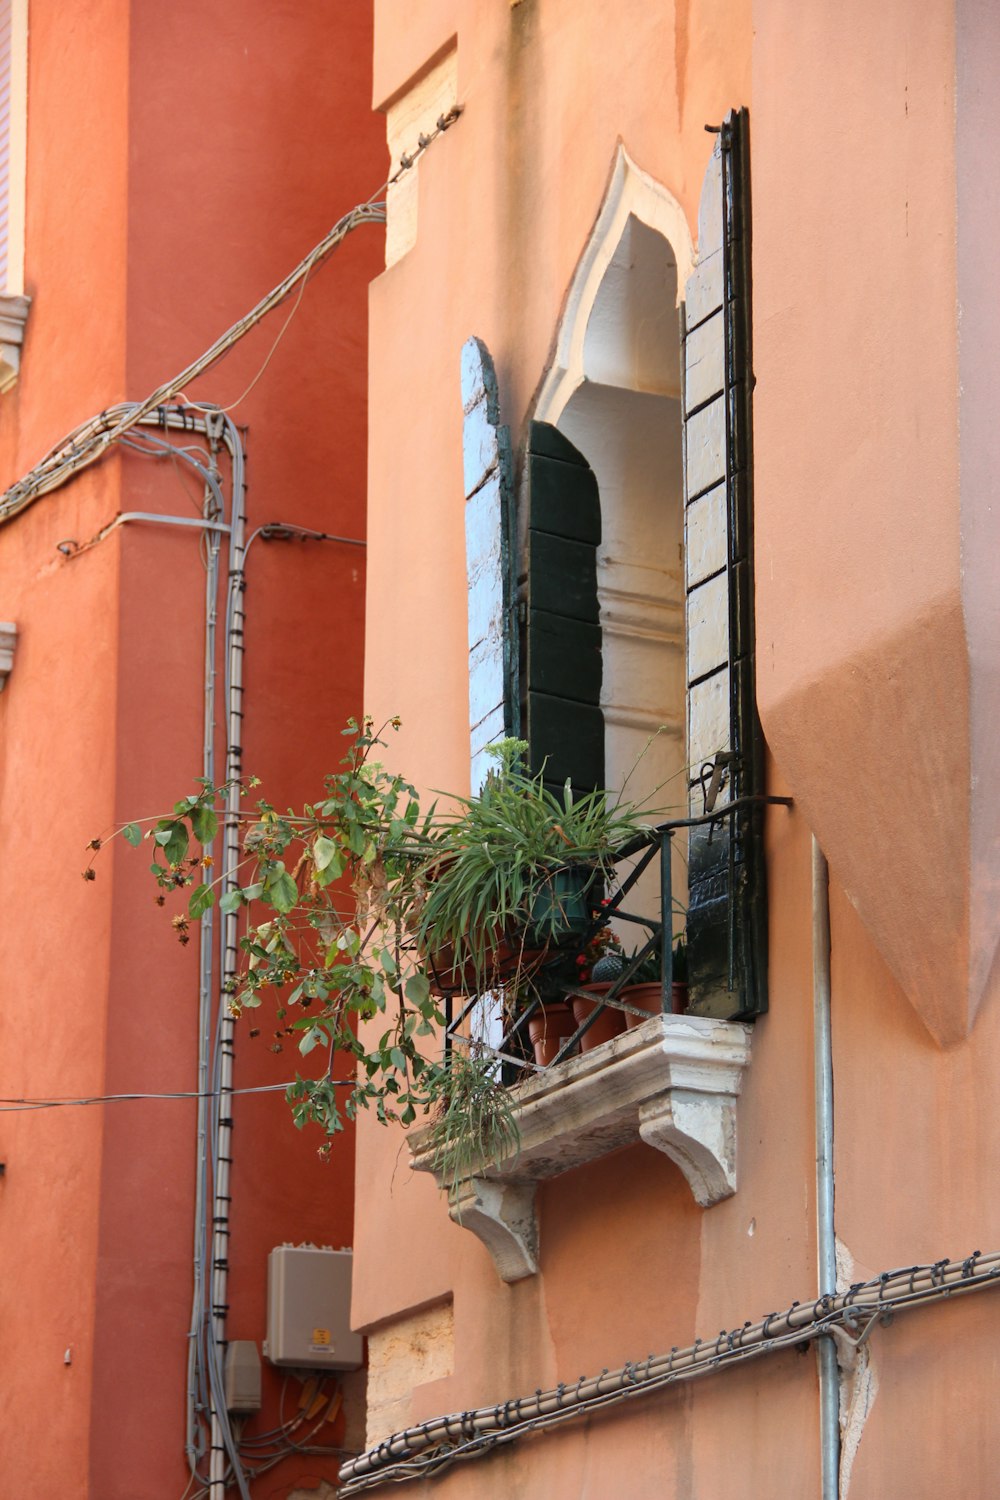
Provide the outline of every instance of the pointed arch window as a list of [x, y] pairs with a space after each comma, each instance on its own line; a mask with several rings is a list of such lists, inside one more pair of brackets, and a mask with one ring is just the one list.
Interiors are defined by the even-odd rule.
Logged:
[[767, 1008], [767, 927], [761, 808], [745, 800], [763, 793], [763, 749], [754, 698], [749, 155], [746, 111], [728, 115], [716, 141], [702, 190], [696, 262], [680, 210], [621, 154], [615, 181], [569, 300], [580, 304], [546, 385], [526, 438], [522, 486], [515, 505], [510, 439], [500, 423], [493, 363], [478, 339], [463, 350], [473, 783], [478, 786], [483, 747], [504, 733], [522, 733], [533, 761], [578, 786], [620, 786], [656, 725], [664, 726], [629, 793], [666, 786], [673, 817], [719, 812], [717, 820], [679, 840], [674, 885], [685, 894], [691, 1012], [723, 1019], [751, 1018]]

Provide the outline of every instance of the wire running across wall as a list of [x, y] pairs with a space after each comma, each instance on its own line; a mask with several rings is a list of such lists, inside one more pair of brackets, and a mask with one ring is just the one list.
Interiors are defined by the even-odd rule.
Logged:
[[[7, 523], [40, 498], [98, 460], [160, 407], [181, 398], [184, 389], [220, 361], [239, 341], [308, 280], [352, 231], [366, 224], [385, 224], [386, 217], [385, 192], [413, 167], [429, 146], [452, 126], [463, 112], [458, 104], [440, 116], [433, 130], [420, 136], [416, 150], [401, 157], [397, 168], [373, 195], [341, 217], [325, 236], [273, 290], [214, 341], [204, 353], [125, 412], [120, 408], [109, 408], [72, 431], [51, 449], [24, 477], [14, 483], [0, 497], [0, 525]], [[258, 373], [239, 399], [243, 400], [266, 369], [288, 325], [286, 320]], [[198, 403], [191, 414], [221, 412], [224, 408]]]
[[[156, 1101], [183, 1101], [212, 1098], [215, 1092], [210, 1089], [154, 1092], [140, 1091], [98, 1095], [53, 1097], [0, 1096], [0, 1112], [28, 1112], [45, 1109], [94, 1106], [133, 1102]], [[286, 1092], [294, 1085], [294, 1081], [272, 1084], [236, 1087], [231, 1090], [232, 1095], [257, 1095]], [[355, 1088], [355, 1079], [332, 1079], [324, 1076], [323, 1081], [338, 1087]]]
[[820, 1337], [832, 1335], [856, 1351], [868, 1340], [876, 1323], [889, 1324], [897, 1312], [1000, 1286], [1000, 1252], [983, 1255], [977, 1250], [963, 1260], [945, 1260], [885, 1272], [842, 1293], [799, 1304], [708, 1339], [587, 1378], [481, 1408], [438, 1417], [395, 1434], [341, 1467], [339, 1496], [349, 1497], [390, 1482], [426, 1479], [463, 1460], [480, 1457], [529, 1435], [589, 1417], [631, 1400], [786, 1349], [799, 1348]]

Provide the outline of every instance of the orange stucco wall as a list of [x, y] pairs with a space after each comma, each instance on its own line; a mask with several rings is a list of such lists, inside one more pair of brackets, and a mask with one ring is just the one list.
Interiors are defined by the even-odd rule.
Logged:
[[[739, 1107], [740, 1181], [736, 1196], [707, 1211], [696, 1209], [679, 1172], [643, 1145], [542, 1187], [540, 1275], [504, 1286], [481, 1243], [451, 1223], [429, 1179], [407, 1175], [401, 1143], [365, 1123], [359, 1134], [357, 1324], [377, 1329], [414, 1308], [454, 1299], [454, 1374], [412, 1392], [413, 1420], [511, 1397], [730, 1328], [816, 1290], [809, 834], [815, 829], [831, 859], [838, 1230], [856, 1280], [882, 1269], [1000, 1245], [994, 1182], [999, 1159], [988, 1108], [998, 1057], [996, 998], [987, 979], [994, 952], [973, 915], [993, 875], [969, 861], [983, 777], [997, 756], [970, 733], [970, 705], [995, 689], [982, 642], [995, 624], [985, 563], [973, 578], [961, 506], [956, 245], [970, 244], [965, 298], [976, 299], [976, 246], [996, 242], [996, 188], [970, 189], [984, 158], [974, 127], [957, 150], [955, 117], [982, 120], [985, 57], [993, 56], [998, 24], [986, 6], [745, 3], [651, 5], [541, 0], [467, 7], [438, 0], [403, 28], [394, 4], [376, 5], [375, 103], [395, 101], [455, 36], [462, 120], [421, 161], [417, 244], [371, 288], [370, 552], [366, 700], [370, 712], [403, 716], [397, 761], [425, 787], [468, 785], [466, 614], [458, 351], [471, 333], [490, 346], [515, 447], [548, 362], [566, 291], [599, 209], [617, 141], [682, 203], [693, 231], [712, 125], [732, 106], [750, 105], [754, 218], [755, 466], [758, 686], [773, 792], [792, 794], [796, 808], [768, 814], [771, 1012], [755, 1026], [752, 1065]], [[466, 1466], [420, 1493], [753, 1497], [820, 1493], [815, 1361], [785, 1355]], [[872, 1342], [878, 1392], [853, 1460], [853, 1497], [989, 1494], [997, 1424], [990, 1398], [992, 1302], [901, 1319]], [[986, 524], [990, 435], [963, 430], [964, 507]], [[962, 346], [983, 385], [995, 343], [971, 335]], [[954, 1434], [971, 1426], [957, 1472]]]
[[[26, 281], [33, 299], [19, 385], [0, 399], [0, 484], [13, 482], [72, 426], [121, 398], [140, 398], [196, 355], [285, 275], [342, 213], [370, 194], [384, 175], [385, 144], [370, 111], [372, 18], [367, 4], [326, 13], [254, 4], [138, 6], [103, 0], [95, 6], [31, 6]], [[0, 614], [20, 629], [13, 675], [0, 700], [0, 897], [6, 946], [17, 955], [0, 980], [0, 1094], [37, 1096], [183, 1090], [196, 1087], [197, 941], [182, 951], [153, 902], [145, 855], [121, 848], [101, 856], [95, 884], [80, 881], [87, 841], [117, 820], [162, 810], [201, 774], [204, 579], [196, 534], [127, 526], [73, 562], [55, 551], [60, 539], [88, 540], [121, 509], [193, 515], [201, 500], [194, 481], [133, 454], [107, 460], [0, 531]], [[184, 1490], [184, 1383], [190, 1313], [195, 1111], [194, 1102], [148, 1102], [1, 1116], [0, 1301], [5, 1332], [0, 1407], [6, 1432], [0, 1494], [159, 1500]], [[247, 428], [249, 527], [277, 519], [362, 538], [365, 524], [366, 283], [381, 262], [381, 231], [366, 228], [314, 276], [264, 376], [233, 414]], [[364, 549], [256, 542], [248, 558], [245, 762], [279, 803], [309, 798], [340, 751], [339, 727], [362, 702]], [[262, 1342], [267, 1250], [283, 1241], [350, 1244], [354, 1161], [345, 1143], [328, 1168], [316, 1160], [317, 1136], [294, 1132], [280, 1094], [235, 1101], [229, 1335]], [[187, 394], [198, 400], [234, 402], [257, 374], [288, 311], [283, 309]], [[271, 1054], [267, 1029], [257, 1043], [238, 1037], [237, 1085], [290, 1078], [297, 1057]], [[270, 1495], [334, 1473], [334, 1459], [295, 1458], [268, 1475]], [[277, 1424], [280, 1379], [265, 1366], [264, 1428]]]

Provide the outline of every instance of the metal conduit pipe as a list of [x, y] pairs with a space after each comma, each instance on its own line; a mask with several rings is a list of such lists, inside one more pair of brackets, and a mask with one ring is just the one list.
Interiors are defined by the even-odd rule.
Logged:
[[[224, 913], [220, 922], [220, 980], [217, 1027], [217, 1087], [214, 1092], [214, 1187], [212, 1225], [211, 1347], [209, 1365], [212, 1385], [209, 1493], [213, 1500], [224, 1500], [228, 1455], [241, 1496], [249, 1497], [226, 1408], [223, 1385], [223, 1364], [226, 1341], [230, 1219], [230, 1171], [232, 1160], [234, 1037], [235, 1022], [228, 1005], [230, 986], [238, 967], [237, 914]], [[243, 672], [245, 613], [243, 604], [245, 544], [245, 470], [243, 448], [238, 429], [229, 417], [220, 415], [232, 461], [232, 476], [225, 651], [227, 801], [222, 834], [221, 895], [227, 894], [239, 885], [239, 815], [243, 749]]]
[[[244, 1500], [250, 1498], [225, 1402], [224, 1361], [226, 1342], [234, 1038], [234, 1022], [228, 1011], [229, 984], [238, 967], [237, 916], [224, 914], [220, 923], [221, 947], [215, 1044], [212, 1048], [213, 968], [211, 953], [214, 926], [211, 909], [201, 919], [198, 1042], [198, 1097], [192, 1316], [189, 1332], [185, 1449], [193, 1474], [199, 1458], [198, 1416], [207, 1406], [210, 1423], [209, 1454], [209, 1492], [213, 1500], [223, 1500], [229, 1470]], [[229, 533], [229, 570], [225, 613], [226, 781], [238, 780], [242, 767], [244, 612], [242, 605], [245, 519], [245, 459], [240, 431], [225, 413], [165, 405], [144, 413], [131, 403], [122, 403], [102, 415], [115, 423], [191, 433], [209, 443], [205, 512], [202, 519], [171, 517], [145, 512], [128, 512], [117, 517], [98, 538], [128, 521], [197, 526], [209, 536], [205, 629], [203, 777], [215, 783], [216, 620], [220, 534]], [[223, 823], [222, 894], [238, 885], [239, 839], [238, 827], [239, 787], [231, 784]], [[225, 445], [231, 461], [230, 522], [226, 526], [217, 454]], [[211, 1244], [210, 1304], [205, 1313], [205, 1258]], [[212, 1226], [207, 1224], [208, 1162], [212, 1165]], [[199, 1366], [207, 1373], [207, 1389], [200, 1387]]]
[[[206, 1099], [209, 1077], [211, 1015], [213, 991], [213, 912], [205, 912], [199, 931], [199, 994], [197, 1040], [197, 1086], [199, 1094], [196, 1127], [196, 1171], [193, 1246], [192, 1316], [189, 1331], [187, 1369], [185, 1451], [192, 1473], [199, 1460], [200, 1435], [196, 1404], [202, 1307], [204, 1302], [204, 1222], [206, 1210], [206, 1165], [208, 1150]], [[215, 778], [215, 755], [216, 651], [220, 537], [217, 531], [208, 532], [205, 606], [204, 698], [202, 776], [212, 785]], [[211, 456], [213, 485], [205, 484], [204, 525], [220, 524], [223, 511], [219, 474], [214, 451]]]
[[983, 1256], [978, 1250], [965, 1259], [889, 1271], [842, 1294], [791, 1305], [784, 1313], [771, 1313], [762, 1320], [666, 1354], [647, 1358], [592, 1378], [484, 1407], [435, 1418], [396, 1434], [340, 1467], [340, 1496], [350, 1496], [386, 1482], [421, 1478], [455, 1461], [483, 1454], [533, 1431], [588, 1416], [605, 1407], [831, 1333], [858, 1346], [867, 1339], [876, 1320], [888, 1321], [896, 1311], [1000, 1285], [1000, 1251]]
[[[831, 1008], [831, 948], [828, 865], [816, 838], [812, 837], [812, 944], [813, 968], [815, 1125], [818, 1288], [820, 1297], [837, 1293], [836, 1243], [834, 1215], [834, 1111]], [[818, 1339], [816, 1348], [819, 1382], [820, 1410], [821, 1500], [838, 1500], [840, 1489], [839, 1371], [835, 1338], [831, 1335]]]

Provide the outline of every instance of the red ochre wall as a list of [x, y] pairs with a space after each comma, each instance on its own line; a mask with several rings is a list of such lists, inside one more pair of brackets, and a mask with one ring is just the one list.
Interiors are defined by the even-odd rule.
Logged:
[[[283, 277], [342, 213], [369, 195], [385, 175], [384, 129], [371, 113], [371, 7], [308, 8], [228, 1], [151, 6], [99, 0], [56, 7], [35, 2], [30, 15], [26, 289], [33, 299], [19, 385], [0, 399], [0, 485], [7, 487], [73, 426], [119, 399], [138, 399], [189, 361]], [[20, 629], [13, 674], [0, 700], [0, 907], [6, 959], [0, 968], [0, 1095], [33, 1097], [192, 1089], [196, 1083], [197, 939], [180, 949], [155, 904], [145, 851], [106, 850], [93, 885], [80, 880], [87, 840], [122, 818], [155, 813], [192, 788], [201, 759], [204, 579], [197, 534], [129, 525], [72, 562], [55, 549], [64, 538], [87, 541], [121, 509], [193, 515], [201, 497], [194, 479], [133, 455], [110, 457], [0, 530], [0, 615]], [[0, 1115], [0, 1321], [2, 1328], [0, 1500], [55, 1492], [69, 1500], [163, 1500], [184, 1491], [184, 1390], [191, 1294], [195, 1128], [194, 1101], [145, 1102]], [[381, 230], [364, 227], [313, 278], [263, 377], [233, 414], [248, 430], [248, 528], [276, 519], [362, 537], [365, 521], [366, 284], [381, 264]], [[340, 754], [342, 720], [362, 707], [364, 552], [361, 548], [256, 542], [248, 557], [245, 764], [279, 805], [310, 797]], [[296, 1134], [280, 1095], [238, 1097], [235, 1108], [229, 1336], [263, 1340], [267, 1251], [279, 1242], [350, 1243], [354, 1152], [341, 1138], [327, 1167], [316, 1160], [317, 1134]], [[226, 405], [241, 395], [261, 366], [288, 311], [273, 316], [187, 394]], [[238, 1032], [237, 1085], [291, 1077], [297, 1056], [271, 1054], [268, 1023], [255, 1043]], [[301, 1458], [271, 1472], [268, 1496], [334, 1476], [335, 1460]], [[276, 1424], [279, 1380], [265, 1368], [264, 1428]]]

